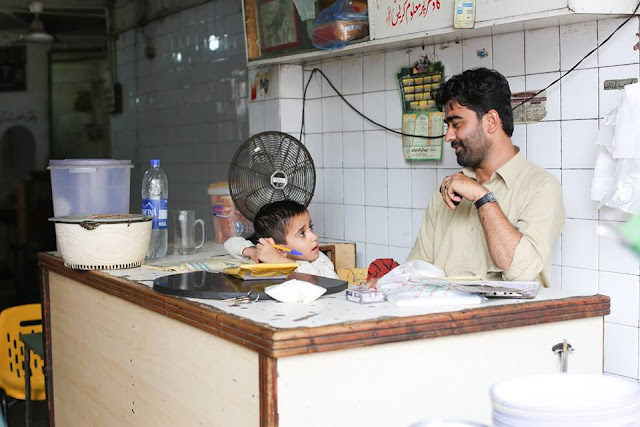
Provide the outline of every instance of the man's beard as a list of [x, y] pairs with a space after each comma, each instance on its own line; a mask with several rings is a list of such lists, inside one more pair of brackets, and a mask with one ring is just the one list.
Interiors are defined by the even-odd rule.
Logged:
[[476, 127], [476, 129], [464, 140], [458, 139], [452, 142], [451, 145], [454, 149], [458, 146], [462, 146], [462, 149], [458, 152], [456, 154], [458, 164], [463, 167], [468, 166], [474, 168], [478, 167], [486, 158], [488, 154], [490, 144], [484, 132], [481, 124]]

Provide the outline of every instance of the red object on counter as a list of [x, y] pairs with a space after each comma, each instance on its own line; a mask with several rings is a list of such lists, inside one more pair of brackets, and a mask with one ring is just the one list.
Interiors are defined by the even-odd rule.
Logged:
[[371, 279], [380, 278], [387, 274], [387, 273], [400, 264], [391, 258], [378, 258], [369, 265], [367, 277], [367, 281]]

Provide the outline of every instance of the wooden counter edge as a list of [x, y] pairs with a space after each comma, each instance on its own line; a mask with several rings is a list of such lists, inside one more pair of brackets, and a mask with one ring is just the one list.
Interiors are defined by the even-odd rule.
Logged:
[[[608, 296], [600, 295], [573, 297], [555, 300], [535, 301], [525, 304], [514, 304], [467, 309], [459, 311], [404, 317], [379, 318], [372, 321], [360, 321], [308, 328], [279, 329], [238, 317], [215, 308], [177, 297], [161, 294], [146, 286], [127, 279], [118, 278], [99, 271], [79, 271], [66, 268], [61, 259], [48, 253], [40, 253], [39, 258], [42, 271], [43, 296], [48, 296], [48, 281], [46, 270], [54, 272], [86, 285], [195, 327], [243, 346], [267, 357], [274, 358], [411, 340], [446, 336], [548, 323], [607, 315], [610, 311], [610, 300]], [[43, 298], [43, 312], [48, 313], [48, 299]]]

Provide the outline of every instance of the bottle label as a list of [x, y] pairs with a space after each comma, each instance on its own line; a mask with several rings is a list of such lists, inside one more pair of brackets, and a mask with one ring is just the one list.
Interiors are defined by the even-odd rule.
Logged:
[[167, 211], [168, 203], [167, 199], [142, 199], [142, 214], [153, 217], [152, 225], [152, 229], [158, 229], [162, 230], [167, 229], [167, 219], [168, 215]]

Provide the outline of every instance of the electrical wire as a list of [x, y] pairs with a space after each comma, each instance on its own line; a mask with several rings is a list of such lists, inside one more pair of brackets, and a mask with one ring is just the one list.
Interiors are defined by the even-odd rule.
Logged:
[[[306, 96], [308, 88], [313, 76], [316, 72], [320, 73], [331, 87], [342, 100], [345, 103], [356, 113], [371, 123], [387, 131], [403, 136], [427, 139], [437, 139], [444, 138], [446, 135], [436, 136], [431, 136], [408, 134], [390, 128], [371, 119], [357, 109], [350, 103], [346, 99], [337, 89], [321, 69], [313, 68], [304, 88], [302, 103], [302, 117], [300, 133], [300, 141], [304, 131], [305, 119], [305, 112]], [[559, 82], [570, 73], [576, 69], [581, 63], [611, 39], [617, 32], [633, 18], [640, 7], [640, 0], [631, 15], [616, 28], [612, 33], [593, 49], [589, 52], [572, 67], [558, 78], [544, 88], [535, 93], [534, 95], [512, 108], [514, 110], [535, 98], [543, 92]]]

